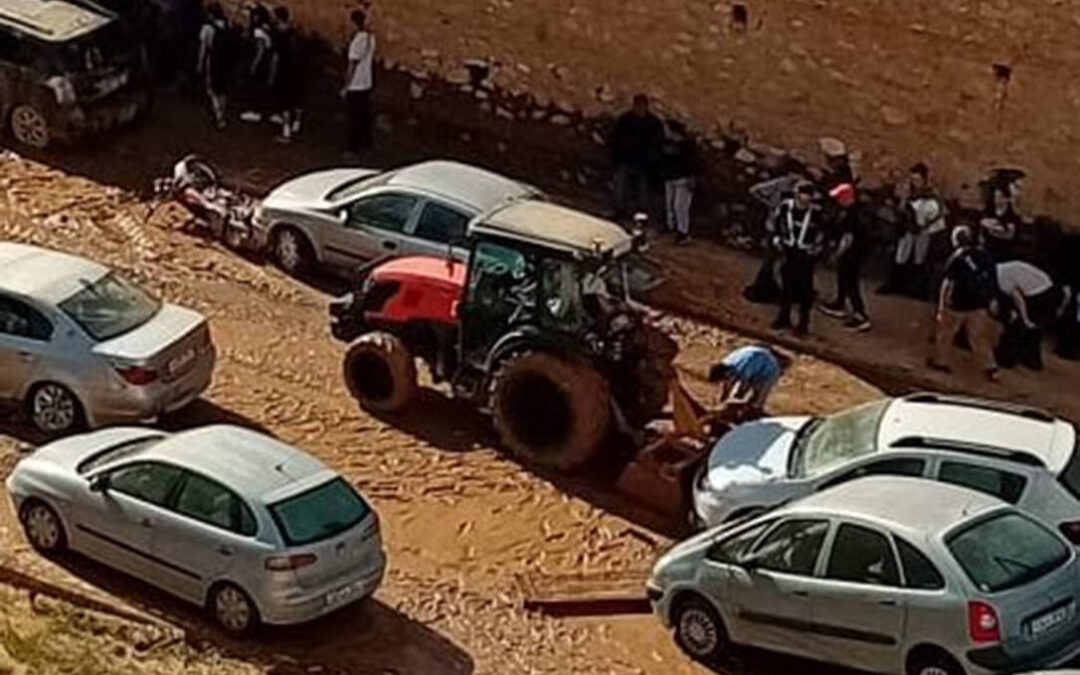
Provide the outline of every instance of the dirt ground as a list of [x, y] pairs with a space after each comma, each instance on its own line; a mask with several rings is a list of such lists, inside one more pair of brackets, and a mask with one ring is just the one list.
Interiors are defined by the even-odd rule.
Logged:
[[[641, 577], [679, 525], [628, 503], [594, 480], [537, 474], [499, 455], [483, 418], [433, 389], [416, 412], [392, 423], [362, 413], [347, 395], [339, 374], [343, 349], [329, 337], [326, 304], [338, 283], [321, 279], [304, 284], [178, 231], [183, 214], [166, 208], [146, 223], [147, 207], [137, 193], [184, 152], [196, 150], [216, 159], [231, 177], [259, 189], [291, 174], [337, 162], [332, 108], [313, 112], [312, 131], [291, 147], [276, 146], [265, 128], [238, 127], [223, 135], [205, 131], [200, 114], [179, 100], [165, 99], [149, 124], [110, 140], [30, 160], [8, 155], [0, 163], [0, 237], [80, 253], [122, 269], [170, 301], [196, 308], [210, 317], [221, 360], [208, 397], [163, 422], [173, 429], [220, 422], [250, 425], [305, 448], [330, 463], [372, 499], [382, 516], [391, 569], [376, 599], [308, 626], [267, 632], [259, 641], [239, 645], [216, 634], [195, 610], [84, 560], [44, 561], [26, 548], [9, 511], [0, 510], [0, 533], [7, 545], [0, 556], [0, 571], [7, 569], [153, 616], [183, 631], [182, 650], [162, 657], [194, 664], [221, 663], [222, 672], [335, 673], [418, 675], [570, 673], [680, 675], [704, 672], [684, 658], [652, 616], [553, 618], [524, 611], [517, 577], [606, 572]], [[771, 402], [774, 413], [828, 412], [880, 395], [881, 389], [921, 386], [915, 325], [888, 325], [893, 317], [916, 317], [919, 311], [890, 300], [889, 313], [875, 305], [880, 328], [869, 338], [853, 338], [831, 329], [800, 347], [858, 368], [863, 379], [826, 360], [801, 352]], [[684, 347], [679, 363], [684, 379], [699, 396], [709, 395], [703, 372], [724, 351], [753, 337], [767, 317], [763, 310], [748, 308], [737, 297], [753, 261], [709, 245], [678, 249], [660, 245], [654, 254], [670, 264], [671, 278], [656, 301], [743, 331], [723, 330], [685, 319], [671, 321]], [[476, 136], [439, 135], [400, 117], [385, 123], [372, 164], [390, 165], [433, 155], [470, 158], [523, 176], [523, 160], [511, 149], [476, 147]], [[1008, 376], [1001, 392], [1017, 394], [1029, 386], [1029, 399], [1071, 412], [1066, 372], [1052, 364], [1055, 391], [1035, 386], [1032, 379]], [[724, 671], [743, 675], [826, 669], [746, 651], [724, 666]], [[37, 440], [17, 418], [0, 423], [0, 467], [8, 467]], [[81, 645], [64, 621], [39, 624], [59, 636], [54, 646], [75, 662]], [[578, 202], [596, 195], [571, 177], [545, 186]], [[117, 662], [84, 662], [79, 672], [120, 672]], [[106, 632], [101, 649], [129, 650]], [[544, 160], [557, 168], [558, 152]], [[50, 672], [29, 662], [30, 672]]]

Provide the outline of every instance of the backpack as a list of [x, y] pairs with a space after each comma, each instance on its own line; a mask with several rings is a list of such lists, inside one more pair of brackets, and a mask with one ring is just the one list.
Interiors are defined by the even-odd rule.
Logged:
[[985, 307], [989, 305], [997, 288], [996, 269], [992, 258], [989, 253], [981, 249], [968, 248], [955, 252], [953, 262], [965, 266], [966, 272], [956, 277], [954, 294], [968, 299], [980, 307]]

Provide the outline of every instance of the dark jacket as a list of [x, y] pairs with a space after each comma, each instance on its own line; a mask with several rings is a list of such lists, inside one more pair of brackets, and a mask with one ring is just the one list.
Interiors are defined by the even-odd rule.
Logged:
[[610, 139], [612, 161], [617, 165], [628, 165], [639, 169], [650, 170], [655, 167], [664, 133], [660, 119], [651, 113], [639, 115], [632, 111], [624, 114], [617, 120]]
[[675, 180], [695, 177], [701, 174], [701, 165], [700, 158], [694, 139], [687, 137], [681, 138], [667, 138], [662, 142], [660, 158], [660, 167], [661, 175], [664, 180]]

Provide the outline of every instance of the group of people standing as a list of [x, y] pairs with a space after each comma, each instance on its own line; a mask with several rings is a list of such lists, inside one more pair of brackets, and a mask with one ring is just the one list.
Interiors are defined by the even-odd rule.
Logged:
[[676, 233], [678, 243], [689, 243], [691, 236], [691, 211], [694, 195], [701, 172], [701, 162], [697, 147], [687, 128], [680, 122], [672, 120], [665, 123], [651, 111], [649, 99], [640, 93], [634, 97], [632, 109], [617, 119], [609, 140], [611, 158], [615, 168], [615, 220], [622, 220], [651, 210], [653, 188], [658, 182], [663, 184], [664, 206], [664, 226], [667, 231]]
[[[936, 288], [933, 346], [928, 366], [948, 372], [950, 351], [957, 343], [971, 350], [989, 378], [997, 380], [999, 368], [1020, 364], [1036, 370], [1042, 367], [1041, 349], [1044, 335], [1051, 330], [1057, 332], [1059, 356], [1080, 359], [1080, 239], [1073, 237], [1074, 253], [1063, 252], [1055, 276], [1019, 257], [1016, 244], [1021, 221], [1015, 203], [1019, 173], [997, 172], [986, 183], [986, 206], [970, 223], [949, 227], [947, 207], [932, 185], [929, 168], [922, 162], [911, 167], [907, 184], [893, 200], [900, 207], [892, 211], [898, 231], [887, 280], [878, 292], [929, 300], [931, 288]], [[816, 265], [832, 251], [836, 261], [836, 296], [818, 306], [822, 313], [845, 320], [845, 326], [858, 331], [870, 331], [871, 323], [861, 288], [862, 272], [870, 253], [869, 232], [883, 221], [856, 184], [841, 151], [827, 153], [828, 168], [815, 174], [795, 171], [751, 187], [751, 195], [770, 208], [765, 223], [767, 255], [756, 280], [746, 291], [751, 300], [778, 302], [780, 310], [772, 326], [777, 330], [793, 328], [798, 335], [807, 333], [815, 300], [814, 274]], [[793, 325], [791, 315], [793, 307], [799, 311]]]
[[300, 131], [301, 123], [304, 73], [303, 56], [288, 8], [280, 6], [271, 10], [260, 3], [247, 8], [247, 25], [243, 28], [230, 22], [220, 3], [214, 2], [206, 7], [205, 18], [199, 32], [195, 71], [204, 83], [214, 124], [219, 129], [227, 128], [230, 99], [237, 85], [241, 85], [243, 109], [240, 119], [257, 123], [267, 118], [280, 127], [279, 141], [288, 142]]
[[[215, 128], [225, 129], [229, 122], [229, 105], [233, 92], [239, 88], [243, 108], [238, 118], [255, 124], [267, 120], [279, 127], [278, 142], [290, 142], [301, 130], [309, 54], [293, 27], [290, 10], [282, 5], [271, 9], [262, 4], [249, 5], [246, 9], [246, 27], [232, 23], [219, 2], [206, 6], [204, 20], [198, 34], [195, 72], [204, 84]], [[340, 94], [345, 99], [348, 122], [346, 153], [358, 154], [372, 145], [372, 110], [370, 97], [373, 84], [375, 37], [368, 29], [366, 11], [354, 10], [349, 17], [355, 31], [347, 49], [346, 77]]]

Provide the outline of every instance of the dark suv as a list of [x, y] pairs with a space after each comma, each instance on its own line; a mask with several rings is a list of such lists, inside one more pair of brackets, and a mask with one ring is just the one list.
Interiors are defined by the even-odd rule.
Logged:
[[88, 132], [95, 132], [131, 122], [148, 107], [150, 99], [144, 50], [125, 22], [113, 13], [86, 0], [4, 0], [0, 5], [0, 111], [4, 125], [18, 142], [41, 149], [55, 142], [72, 140]]

